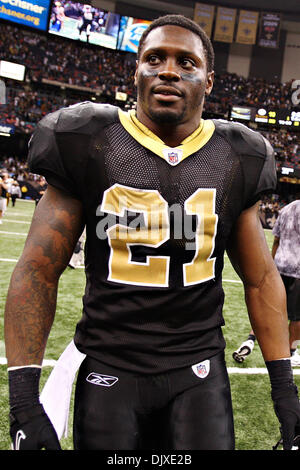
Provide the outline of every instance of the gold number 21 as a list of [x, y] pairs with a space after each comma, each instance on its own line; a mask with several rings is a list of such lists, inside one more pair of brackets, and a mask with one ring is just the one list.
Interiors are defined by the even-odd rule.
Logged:
[[[127, 226], [116, 223], [107, 230], [108, 241], [110, 246], [109, 271], [108, 280], [125, 284], [139, 285], [155, 287], [169, 287], [169, 274], [170, 256], [147, 256], [145, 262], [138, 262], [131, 259], [131, 247], [140, 245], [150, 247], [157, 248], [170, 239], [170, 227], [168, 211], [168, 204], [157, 190], [138, 189], [116, 184], [105, 191], [100, 211], [123, 217], [126, 211], [130, 211], [143, 214], [144, 224], [139, 228]], [[185, 202], [184, 207], [187, 215], [197, 215], [197, 226], [195, 240], [195, 254], [191, 262], [183, 264], [183, 285], [187, 286], [202, 283], [214, 277], [215, 258], [211, 258], [214, 248], [218, 217], [215, 211], [215, 189], [198, 189]]]

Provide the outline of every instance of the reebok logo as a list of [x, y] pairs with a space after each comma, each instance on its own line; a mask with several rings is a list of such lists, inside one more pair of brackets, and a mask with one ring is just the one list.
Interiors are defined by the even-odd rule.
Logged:
[[92, 384], [106, 387], [110, 387], [114, 385], [118, 380], [118, 378], [116, 377], [97, 373], [91, 372], [86, 379], [89, 383], [93, 383]]

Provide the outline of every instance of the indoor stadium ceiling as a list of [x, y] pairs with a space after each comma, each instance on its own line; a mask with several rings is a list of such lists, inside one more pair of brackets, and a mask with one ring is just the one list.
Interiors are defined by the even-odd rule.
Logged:
[[[247, 8], [263, 10], [275, 10], [285, 12], [293, 13], [297, 12], [300, 14], [300, 0], [285, 0], [287, 1], [279, 0], [244, 0], [242, 3], [241, 0], [218, 0], [214, 1], [206, 0], [201, 0], [202, 3], [219, 5], [223, 5], [229, 7], [241, 8], [245, 9]], [[168, 3], [185, 6], [193, 8], [195, 1], [189, 0], [176, 0], [174, 3], [174, 0], [163, 0], [163, 2], [157, 2], [160, 3]], [[145, 1], [141, 0], [135, 3], [141, 5]], [[124, 0], [125, 4], [127, 2]]]
[[[264, 11], [283, 12], [283, 20], [294, 21], [300, 21], [300, 0], [246, 0], [242, 2], [239, 0], [218, 0], [214, 1], [206, 0], [201, 0], [202, 3], [217, 5], [234, 8], [253, 9]], [[194, 9], [195, 1], [191, 0], [130, 0], [118, 0], [114, 3], [121, 4], [135, 5], [140, 8], [144, 8], [151, 10], [174, 13], [181, 13], [191, 17]]]

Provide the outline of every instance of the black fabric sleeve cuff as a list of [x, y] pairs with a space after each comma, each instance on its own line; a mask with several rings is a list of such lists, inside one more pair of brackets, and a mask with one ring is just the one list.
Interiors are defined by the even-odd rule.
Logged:
[[41, 372], [41, 368], [37, 367], [24, 367], [8, 371], [9, 391], [9, 402], [11, 410], [17, 410], [31, 406], [39, 404], [39, 383]]

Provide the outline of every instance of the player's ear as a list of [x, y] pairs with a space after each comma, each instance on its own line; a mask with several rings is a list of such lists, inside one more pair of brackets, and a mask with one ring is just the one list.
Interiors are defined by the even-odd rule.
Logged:
[[210, 95], [211, 92], [213, 87], [214, 79], [214, 71], [212, 71], [207, 73], [206, 84], [205, 93], [206, 95]]
[[140, 61], [136, 60], [136, 67], [134, 77], [134, 85], [137, 86], [137, 73], [139, 62]]

